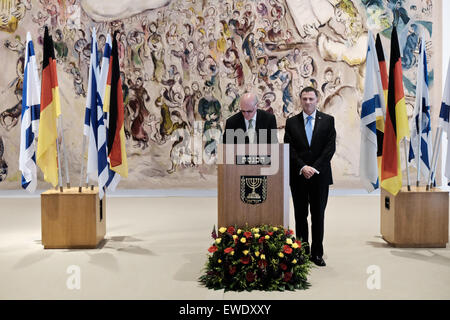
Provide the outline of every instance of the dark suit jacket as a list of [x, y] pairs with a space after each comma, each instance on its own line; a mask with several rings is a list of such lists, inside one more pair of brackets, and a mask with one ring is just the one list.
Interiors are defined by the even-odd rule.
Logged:
[[[263, 110], [257, 109], [256, 124], [255, 130], [256, 130], [257, 143], [278, 143], [276, 131], [272, 134], [271, 129], [277, 130], [276, 119], [274, 115]], [[240, 111], [227, 119], [223, 136], [223, 143], [236, 143], [238, 142], [236, 137], [230, 141], [227, 140], [227, 129], [235, 130], [240, 129], [245, 133], [246, 129], [245, 120], [243, 115]], [[266, 141], [261, 141], [262, 131], [260, 132], [261, 129], [266, 129]], [[245, 138], [245, 144], [249, 143], [248, 135]]]
[[304, 123], [303, 112], [286, 120], [284, 143], [290, 143], [290, 182], [291, 186], [297, 182], [300, 178], [299, 173], [301, 168], [306, 165], [314, 167], [319, 173], [319, 177], [320, 184], [332, 184], [333, 182], [330, 162], [335, 151], [335, 146], [336, 134], [333, 117], [324, 113], [317, 111], [313, 133], [311, 141], [311, 146], [308, 145]]

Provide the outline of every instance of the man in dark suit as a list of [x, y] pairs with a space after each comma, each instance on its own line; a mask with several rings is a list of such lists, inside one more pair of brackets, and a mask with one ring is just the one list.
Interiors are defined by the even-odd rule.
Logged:
[[290, 144], [290, 186], [294, 205], [296, 225], [296, 236], [308, 244], [305, 249], [309, 254], [308, 226], [307, 218], [309, 205], [311, 216], [311, 231], [312, 235], [311, 254], [311, 259], [317, 266], [326, 266], [323, 256], [324, 214], [328, 198], [329, 186], [333, 182], [330, 162], [335, 151], [336, 134], [333, 117], [316, 110], [318, 99], [318, 93], [314, 88], [306, 87], [300, 93], [301, 104], [303, 112], [286, 120], [284, 142]]
[[274, 115], [263, 110], [257, 109], [257, 105], [258, 101], [256, 95], [252, 93], [244, 93], [240, 99], [240, 112], [235, 114], [227, 119], [223, 137], [223, 143], [245, 144], [252, 143], [258, 143], [263, 144], [278, 143], [276, 119]]

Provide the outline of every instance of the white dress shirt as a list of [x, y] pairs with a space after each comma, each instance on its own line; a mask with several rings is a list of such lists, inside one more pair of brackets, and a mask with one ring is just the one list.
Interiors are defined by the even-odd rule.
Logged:
[[[252, 116], [253, 122], [253, 128], [256, 129], [256, 119], [257, 113], [256, 111], [253, 117]], [[246, 131], [248, 131], [249, 125], [249, 120], [248, 120], [244, 118], [245, 123], [246, 127]]]
[[[314, 132], [315, 121], [316, 115], [316, 110], [314, 110], [314, 112], [309, 116], [312, 116], [311, 123], [312, 132]], [[302, 113], [303, 115], [305, 128], [306, 128], [307, 120], [308, 122], [307, 118], [309, 115], [304, 112]], [[300, 173], [298, 174], [302, 175], [302, 171], [303, 169], [306, 165], [300, 169]], [[315, 170], [316, 174], [319, 174], [319, 171], [317, 169], [313, 168]]]

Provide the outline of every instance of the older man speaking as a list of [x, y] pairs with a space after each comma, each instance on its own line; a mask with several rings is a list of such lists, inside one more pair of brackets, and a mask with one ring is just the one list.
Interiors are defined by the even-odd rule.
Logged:
[[274, 115], [263, 110], [257, 109], [258, 100], [255, 94], [251, 93], [246, 93], [240, 97], [240, 112], [235, 114], [227, 119], [223, 137], [223, 143], [245, 144], [252, 143], [263, 144], [278, 143], [276, 119]]

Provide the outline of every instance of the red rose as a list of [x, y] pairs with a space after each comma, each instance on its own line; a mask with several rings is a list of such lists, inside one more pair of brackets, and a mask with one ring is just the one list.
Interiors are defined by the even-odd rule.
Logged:
[[227, 247], [224, 251], [226, 253], [230, 253], [231, 252], [235, 250], [231, 247]]
[[247, 281], [249, 282], [253, 282], [255, 279], [255, 274], [251, 272], [247, 272], [246, 277]]
[[213, 252], [217, 251], [218, 248], [214, 245], [212, 246], [207, 250], [211, 253], [215, 253]]
[[291, 254], [293, 250], [292, 249], [290, 246], [286, 245], [284, 245], [284, 252], [287, 254]]
[[258, 261], [258, 267], [262, 269], [265, 269], [266, 268], [268, 264], [266, 260], [262, 260], [262, 259]]
[[236, 266], [230, 266], [229, 270], [229, 274], [232, 275], [236, 272]]
[[259, 243], [263, 243], [265, 239], [264, 237], [260, 237], [258, 241]]
[[285, 234], [288, 235], [292, 235], [293, 234], [293, 230], [289, 229], [290, 230], [286, 230]]
[[296, 241], [297, 245], [298, 243], [299, 249], [303, 246], [302, 245], [301, 241], [297, 240]]
[[235, 232], [235, 228], [233, 226], [229, 226], [231, 227], [228, 227], [227, 232], [231, 234], [234, 234]]
[[244, 256], [246, 257], [241, 257], [240, 259], [241, 263], [245, 264], [249, 264], [250, 260], [250, 257], [248, 256]]
[[283, 281], [288, 282], [290, 281], [292, 277], [292, 273], [290, 272], [285, 272], [284, 275]]
[[287, 268], [286, 264], [282, 263], [280, 263], [280, 267], [283, 271], [287, 270]]
[[245, 234], [244, 235], [247, 239], [251, 237], [252, 235], [252, 233], [248, 231], [243, 233]]
[[269, 236], [272, 236], [273, 234], [273, 232], [267, 232]]

